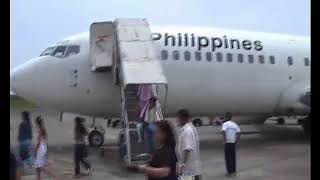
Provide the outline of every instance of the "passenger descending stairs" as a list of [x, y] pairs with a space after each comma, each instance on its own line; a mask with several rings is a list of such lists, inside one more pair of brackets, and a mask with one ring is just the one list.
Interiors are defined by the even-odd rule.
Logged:
[[[125, 160], [130, 164], [144, 159], [139, 158], [144, 152], [144, 144], [138, 142], [137, 122], [139, 121], [139, 112], [137, 111], [138, 103], [137, 94], [138, 86], [141, 84], [145, 84], [152, 85], [152, 90], [155, 96], [158, 96], [157, 87], [161, 86], [165, 86], [165, 95], [167, 92], [167, 80], [163, 73], [162, 67], [155, 54], [148, 22], [144, 19], [118, 19], [114, 22], [116, 47], [119, 57], [118, 64], [120, 77], [122, 109], [122, 117], [125, 123], [126, 153]], [[156, 104], [158, 113], [160, 115], [160, 119], [163, 119], [161, 103], [159, 98]]]

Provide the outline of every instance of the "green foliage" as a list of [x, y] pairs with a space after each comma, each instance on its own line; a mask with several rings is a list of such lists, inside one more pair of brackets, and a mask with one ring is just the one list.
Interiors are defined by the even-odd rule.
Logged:
[[30, 101], [28, 101], [20, 97], [16, 96], [10, 96], [10, 108], [16, 109], [25, 108], [37, 108], [37, 105], [34, 103]]

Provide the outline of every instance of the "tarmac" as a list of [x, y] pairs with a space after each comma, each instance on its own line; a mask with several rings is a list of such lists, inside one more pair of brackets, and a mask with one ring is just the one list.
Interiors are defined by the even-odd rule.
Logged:
[[[277, 125], [273, 122], [267, 122], [262, 125], [240, 125], [241, 130], [245, 133], [241, 137], [237, 149], [237, 177], [226, 177], [222, 137], [219, 133], [221, 126], [205, 126], [197, 128], [200, 136], [200, 153], [202, 164], [203, 173], [202, 175], [204, 180], [219, 179], [258, 180], [299, 180], [310, 179], [311, 164], [310, 153], [310, 143], [303, 133], [301, 126], [295, 125], [295, 121], [288, 121], [289, 124], [283, 125]], [[59, 113], [46, 110], [36, 109], [32, 111], [32, 119], [41, 114], [44, 118], [48, 133], [48, 149], [49, 169], [58, 177], [55, 179], [64, 180], [72, 179], [74, 169], [73, 160], [73, 118], [76, 116], [72, 114], [65, 114], [62, 122], [59, 121]], [[116, 143], [120, 129], [114, 128], [106, 127], [106, 120], [99, 119], [95, 121], [106, 128], [105, 141], [103, 147], [97, 148], [90, 148], [89, 154], [89, 159], [93, 164], [94, 172], [89, 176], [84, 176], [80, 178], [84, 180], [113, 179], [111, 180], [133, 179], [145, 179], [144, 174], [134, 173], [129, 172], [124, 169], [119, 162]], [[10, 139], [12, 152], [17, 150], [17, 138], [18, 126], [21, 121], [19, 110], [11, 110], [10, 115]], [[35, 179], [35, 173], [34, 169], [27, 169], [22, 179], [24, 180]], [[37, 132], [34, 124], [33, 131], [35, 138]], [[92, 123], [91, 118], [88, 118], [88, 127]], [[49, 179], [45, 175], [43, 179]]]

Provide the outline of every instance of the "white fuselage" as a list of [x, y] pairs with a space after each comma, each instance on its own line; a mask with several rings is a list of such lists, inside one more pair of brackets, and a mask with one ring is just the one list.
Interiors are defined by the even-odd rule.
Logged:
[[[179, 108], [188, 108], [193, 116], [205, 116], [220, 115], [230, 111], [235, 114], [254, 115], [301, 114], [308, 114], [311, 108], [299, 102], [299, 96], [310, 90], [310, 63], [305, 66], [305, 58], [310, 59], [310, 39], [306, 37], [241, 31], [232, 31], [223, 29], [186, 27], [150, 27], [154, 34], [154, 46], [163, 67], [164, 73], [168, 81], [168, 93], [166, 114], [170, 116], [175, 114]], [[89, 56], [89, 32], [66, 38], [68, 44], [80, 44], [80, 53], [64, 58], [59, 58], [51, 56], [41, 56], [31, 60], [16, 68], [11, 75], [11, 87], [17, 94], [42, 106], [50, 107], [63, 112], [70, 112], [93, 116], [112, 117], [120, 116], [121, 111], [120, 94], [120, 88], [113, 83], [113, 76], [112, 72], [99, 73], [90, 71], [91, 63]], [[168, 58], [163, 61], [161, 51], [168, 51]], [[191, 52], [190, 60], [185, 60], [185, 51]], [[275, 56], [275, 64], [270, 64], [269, 56]], [[227, 53], [232, 53], [232, 62], [227, 61]], [[243, 54], [243, 63], [238, 62], [238, 54]], [[253, 63], [248, 62], [248, 55], [253, 55], [254, 59]], [[222, 53], [222, 62], [218, 62], [217, 53]], [[174, 58], [173, 51], [178, 51], [179, 59]], [[264, 64], [260, 63], [258, 56], [264, 56]], [[206, 55], [210, 52], [213, 60], [208, 61]], [[293, 64], [289, 66], [288, 61], [289, 55], [293, 60]], [[200, 53], [201, 60], [196, 59], [196, 52]], [[71, 86], [74, 82], [77, 86]]]

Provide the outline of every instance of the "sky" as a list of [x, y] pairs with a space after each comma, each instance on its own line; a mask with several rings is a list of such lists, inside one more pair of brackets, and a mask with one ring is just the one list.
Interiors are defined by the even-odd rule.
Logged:
[[310, 1], [294, 0], [190, 0], [162, 0], [158, 1], [150, 0], [56, 0], [52, 1], [34, 0], [10, 0], [10, 70], [15, 67], [34, 57], [38, 56], [50, 45], [68, 36], [78, 33], [88, 31], [91, 23], [98, 21], [105, 21], [112, 20], [116, 18], [147, 18], [151, 25], [175, 25], [217, 27], [244, 30], [260, 31], [308, 36], [310, 35]]

